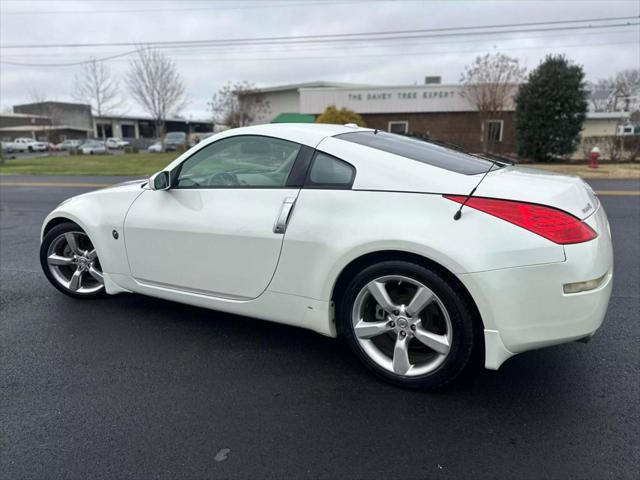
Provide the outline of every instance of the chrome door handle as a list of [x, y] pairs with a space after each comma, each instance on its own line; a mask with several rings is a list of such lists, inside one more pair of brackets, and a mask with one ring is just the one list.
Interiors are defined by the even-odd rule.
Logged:
[[282, 206], [276, 220], [273, 230], [274, 233], [279, 234], [284, 234], [286, 230], [290, 215], [295, 203], [296, 199], [293, 197], [289, 197], [284, 199]]

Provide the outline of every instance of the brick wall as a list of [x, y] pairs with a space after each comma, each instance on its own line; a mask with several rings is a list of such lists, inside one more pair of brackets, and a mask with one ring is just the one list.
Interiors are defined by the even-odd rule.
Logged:
[[[368, 127], [388, 131], [389, 121], [408, 121], [408, 132], [415, 134], [428, 135], [437, 140], [456, 144], [471, 152], [483, 152], [481, 121], [478, 112], [463, 112], [439, 113], [409, 113], [387, 114], [361, 114]], [[491, 145], [488, 150], [497, 153], [515, 153], [515, 132], [513, 124], [513, 112], [505, 112], [499, 119], [504, 121], [502, 141]]]

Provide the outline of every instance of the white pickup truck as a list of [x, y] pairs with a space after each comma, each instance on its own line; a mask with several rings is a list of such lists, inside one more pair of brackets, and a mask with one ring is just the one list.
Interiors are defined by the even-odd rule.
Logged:
[[111, 149], [122, 149], [129, 146], [131, 142], [125, 141], [117, 137], [111, 137], [106, 139], [105, 144], [106, 148]]
[[39, 142], [31, 138], [25, 138], [17, 138], [10, 142], [5, 142], [3, 145], [3, 149], [10, 153], [17, 152], [22, 152], [47, 151], [47, 143], [43, 142]]

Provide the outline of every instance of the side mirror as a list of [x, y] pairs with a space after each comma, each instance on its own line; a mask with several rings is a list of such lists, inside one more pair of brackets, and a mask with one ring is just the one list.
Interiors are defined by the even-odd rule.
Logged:
[[162, 191], [163, 190], [167, 190], [171, 187], [170, 178], [170, 172], [166, 171], [160, 171], [150, 177], [149, 182], [149, 188], [152, 190]]

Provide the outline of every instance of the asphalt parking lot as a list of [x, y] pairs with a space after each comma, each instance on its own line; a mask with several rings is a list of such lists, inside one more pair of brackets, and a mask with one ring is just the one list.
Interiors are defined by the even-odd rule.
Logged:
[[[611, 222], [616, 257], [614, 290], [605, 324], [589, 344], [575, 343], [522, 354], [509, 360], [498, 372], [472, 371], [446, 392], [431, 394], [403, 390], [382, 383], [365, 371], [341, 342], [302, 330], [130, 294], [85, 303], [65, 297], [48, 284], [38, 262], [39, 230], [43, 217], [63, 199], [91, 188], [35, 184], [54, 180], [0, 177], [14, 186], [0, 186], [0, 475], [1, 479], [46, 478], [392, 478], [415, 479], [448, 478], [540, 478], [569, 479], [638, 478], [640, 455], [640, 196], [601, 196]], [[638, 190], [638, 182], [592, 182], [597, 190]], [[58, 184], [109, 182], [117, 179], [57, 179]]]

